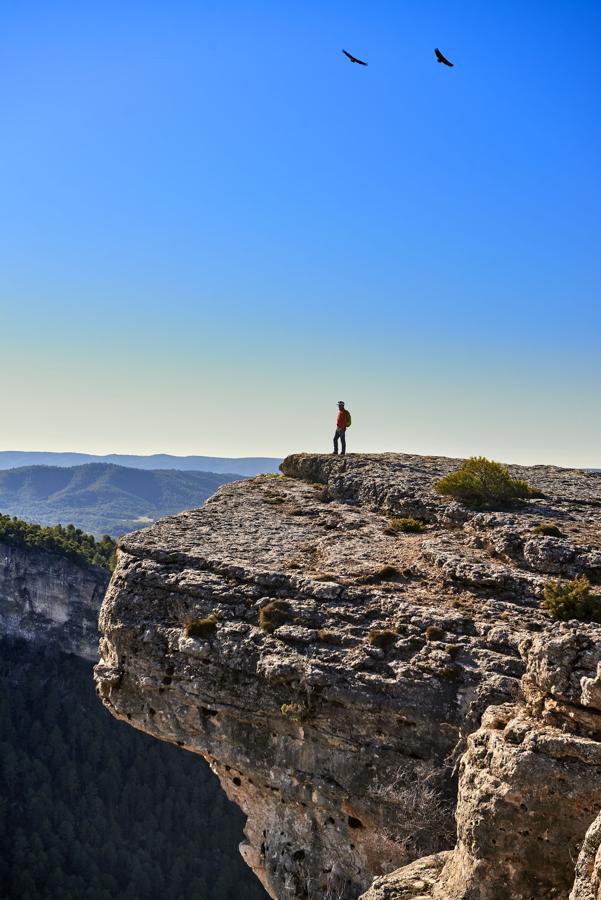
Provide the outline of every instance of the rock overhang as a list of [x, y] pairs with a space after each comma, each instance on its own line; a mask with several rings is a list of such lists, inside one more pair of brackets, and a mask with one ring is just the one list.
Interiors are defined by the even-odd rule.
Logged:
[[[341, 897], [355, 897], [378, 875], [427, 850], [448, 846], [455, 763], [486, 707], [516, 700], [524, 665], [522, 647], [547, 628], [548, 618], [538, 607], [544, 575], [531, 567], [520, 543], [540, 516], [572, 517], [569, 529], [574, 539], [587, 533], [587, 522], [578, 521], [578, 471], [541, 468], [519, 475], [536, 481], [545, 497], [518, 511], [485, 514], [468, 511], [439, 498], [431, 486], [458, 461], [393, 455], [338, 458], [306, 455], [288, 458], [281, 467], [288, 477], [262, 477], [225, 486], [201, 509], [168, 518], [121, 540], [118, 565], [102, 611], [102, 660], [98, 670], [99, 692], [112, 712], [137, 727], [203, 755], [218, 773], [225, 789], [248, 815], [245, 856], [274, 897], [318, 896], [335, 888]], [[440, 798], [439, 834], [413, 837], [407, 821], [408, 781], [425, 765], [425, 781]], [[422, 515], [425, 533], [393, 536], [384, 533], [388, 515]], [[216, 617], [214, 631], [201, 640], [188, 636], [191, 621]], [[601, 479], [589, 481], [594, 519]], [[381, 786], [398, 782], [403, 786], [387, 797]], [[595, 549], [574, 543], [579, 553]]]

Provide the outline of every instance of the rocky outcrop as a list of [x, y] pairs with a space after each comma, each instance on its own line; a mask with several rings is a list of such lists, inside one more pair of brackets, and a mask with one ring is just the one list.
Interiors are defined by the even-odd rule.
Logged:
[[51, 643], [61, 650], [94, 661], [98, 659], [98, 614], [111, 574], [102, 569], [73, 561], [62, 554], [49, 552], [25, 545], [16, 545], [0, 541], [0, 634], [23, 637], [33, 641]]
[[[546, 466], [516, 470], [540, 495], [513, 512], [475, 513], [435, 495], [433, 481], [457, 465], [454, 460], [387, 454], [379, 456], [295, 456], [282, 463], [286, 478], [263, 477], [226, 486], [200, 509], [169, 518], [121, 540], [118, 565], [101, 611], [101, 660], [96, 670], [99, 694], [114, 715], [157, 737], [179, 744], [208, 760], [228, 794], [248, 815], [242, 854], [274, 898], [357, 898], [378, 875], [369, 898], [431, 896], [445, 882], [451, 897], [543, 897], [536, 883], [528, 894], [506, 893], [527, 882], [506, 875], [518, 864], [506, 846], [520, 831], [531, 831], [537, 861], [558, 852], [544, 885], [568, 897], [555, 872], [574, 856], [600, 803], [591, 789], [586, 812], [585, 787], [594, 769], [596, 740], [570, 712], [586, 705], [575, 693], [578, 677], [589, 678], [586, 697], [597, 697], [592, 665], [598, 630], [584, 625], [552, 630], [539, 602], [547, 575], [586, 573], [593, 582], [600, 580], [601, 476]], [[388, 517], [414, 515], [427, 522], [424, 533], [390, 533]], [[545, 831], [544, 818], [553, 798], [567, 805], [561, 832]], [[560, 686], [551, 661], [568, 659], [565, 648], [553, 656], [555, 639], [569, 642], [572, 662]], [[457, 848], [453, 828], [457, 764], [468, 744], [461, 771]], [[539, 537], [533, 526], [550, 520], [561, 528], [562, 538]], [[505, 877], [487, 894], [485, 886], [504, 852]], [[525, 794], [533, 765], [541, 793]], [[569, 729], [569, 751], [553, 736]], [[552, 771], [555, 795], [542, 790]], [[562, 771], [575, 790], [562, 789]], [[592, 699], [586, 715], [597, 717]]]
[[[567, 898], [574, 881], [574, 863], [581, 848], [572, 900], [596, 897], [597, 874], [595, 859], [599, 844], [599, 824], [593, 825], [583, 844], [586, 831], [601, 806], [601, 628], [581, 625], [576, 629], [566, 624], [538, 635], [523, 647], [528, 662], [518, 703], [488, 708], [483, 717], [481, 727], [468, 739], [468, 748], [462, 760], [457, 811], [457, 844], [423, 892], [423, 896], [451, 900], [458, 898], [481, 900], [511, 900], [515, 898]], [[384, 879], [390, 900], [408, 897], [415, 874], [409, 866]], [[377, 900], [373, 889], [365, 895], [365, 900]]]

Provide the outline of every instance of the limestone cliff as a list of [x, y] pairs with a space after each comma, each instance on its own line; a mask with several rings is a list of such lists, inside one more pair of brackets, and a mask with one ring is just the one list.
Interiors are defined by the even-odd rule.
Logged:
[[0, 541], [0, 634], [21, 636], [34, 641], [51, 642], [60, 649], [90, 660], [98, 659], [98, 637], [97, 622], [99, 609], [111, 575], [103, 569], [73, 561], [62, 554]]
[[[586, 810], [582, 791], [596, 763], [594, 752], [579, 768], [583, 742], [596, 740], [570, 717], [570, 710], [585, 705], [574, 694], [577, 677], [593, 678], [598, 629], [576, 624], [557, 629], [539, 605], [547, 575], [586, 573], [593, 583], [601, 581], [601, 475], [551, 467], [515, 468], [540, 494], [519, 510], [479, 514], [437, 497], [432, 482], [458, 465], [456, 460], [386, 454], [377, 456], [294, 456], [283, 462], [284, 478], [261, 477], [222, 488], [202, 509], [181, 514], [121, 539], [119, 562], [101, 611], [101, 661], [96, 670], [100, 696], [114, 715], [149, 733], [203, 755], [248, 817], [242, 854], [274, 898], [357, 898], [380, 875], [369, 897], [435, 896], [487, 898], [567, 896], [579, 846], [601, 803], [592, 790]], [[519, 805], [533, 757], [521, 756], [523, 742], [542, 768], [557, 773], [557, 804], [569, 797], [559, 773], [579, 781], [567, 803], [562, 832], [549, 836], [543, 817], [553, 800], [537, 797], [523, 802], [530, 816]], [[566, 840], [552, 871], [540, 883], [499, 878], [487, 894], [485, 886], [502, 852], [509, 872], [519, 856], [518, 828], [533, 834], [523, 847], [544, 845], [535, 860], [543, 862]], [[574, 689], [569, 695], [549, 675], [553, 640], [567, 641], [565, 678]], [[391, 515], [418, 516], [428, 524], [424, 533], [391, 534], [386, 522]], [[459, 845], [453, 852], [457, 769], [467, 745], [460, 776]], [[547, 731], [569, 728], [569, 762]], [[533, 528], [543, 520], [560, 525], [564, 538], [538, 536]], [[495, 845], [497, 827], [516, 843], [514, 856]], [[490, 786], [509, 784], [500, 801]], [[515, 893], [517, 884], [528, 883], [529, 894]], [[571, 869], [569, 877], [554, 875], [559, 867]], [[584, 718], [597, 715], [592, 700]], [[512, 796], [513, 776], [522, 780]]]

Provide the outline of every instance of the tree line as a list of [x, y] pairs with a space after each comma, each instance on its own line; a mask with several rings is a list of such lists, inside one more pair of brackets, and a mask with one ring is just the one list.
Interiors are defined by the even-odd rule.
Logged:
[[63, 555], [74, 561], [93, 565], [113, 571], [116, 561], [116, 541], [107, 534], [98, 540], [71, 524], [64, 526], [60, 524], [49, 526], [42, 526], [22, 520], [18, 518], [0, 514], [0, 540], [12, 545], [32, 547]]

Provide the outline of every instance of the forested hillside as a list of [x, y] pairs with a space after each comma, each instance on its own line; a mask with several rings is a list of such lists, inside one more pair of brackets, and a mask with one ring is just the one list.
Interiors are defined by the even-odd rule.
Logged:
[[75, 657], [32, 648], [26, 641], [0, 641], [0, 900], [260, 900], [266, 896], [256, 879], [241, 860], [236, 846], [242, 838], [243, 816], [226, 798], [206, 764], [198, 757], [143, 735], [113, 719], [95, 698], [90, 665]]
[[0, 514], [0, 541], [13, 546], [30, 547], [64, 555], [73, 561], [86, 563], [110, 570], [114, 568], [115, 563], [116, 541], [106, 534], [99, 540], [72, 525], [64, 526], [60, 525], [46, 526], [26, 522], [18, 518]]
[[80, 528], [97, 536], [108, 534], [114, 537], [126, 532], [146, 526], [162, 516], [199, 506], [221, 485], [241, 477], [236, 474], [218, 474], [206, 472], [186, 472], [174, 470], [143, 470], [103, 463], [92, 463], [73, 467], [47, 466], [32, 466], [0, 471], [0, 512], [44, 525], [71, 523]]

